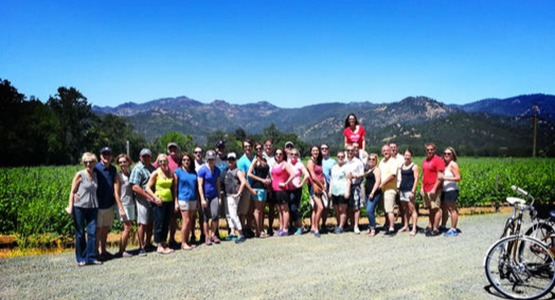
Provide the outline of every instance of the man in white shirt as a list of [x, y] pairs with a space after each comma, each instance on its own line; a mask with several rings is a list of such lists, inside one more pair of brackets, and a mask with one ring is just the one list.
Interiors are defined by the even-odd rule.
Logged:
[[355, 150], [352, 145], [348, 145], [346, 148], [347, 159], [346, 162], [348, 174], [347, 176], [351, 181], [350, 193], [349, 202], [349, 216], [353, 225], [353, 231], [358, 234], [361, 232], [358, 226], [360, 217], [360, 209], [364, 202], [362, 198], [361, 189], [361, 184], [363, 180], [364, 172], [364, 166], [361, 160], [355, 156]]

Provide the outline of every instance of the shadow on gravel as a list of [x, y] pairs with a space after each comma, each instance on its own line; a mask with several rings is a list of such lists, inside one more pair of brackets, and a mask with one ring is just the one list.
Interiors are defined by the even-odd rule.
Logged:
[[[495, 288], [491, 285], [486, 285], [488, 286], [484, 286], [484, 290], [489, 294], [500, 299], [511, 299], [505, 297], [495, 290]], [[552, 293], [549, 293], [545, 296], [540, 299], [555, 299], [555, 293], [551, 292]]]

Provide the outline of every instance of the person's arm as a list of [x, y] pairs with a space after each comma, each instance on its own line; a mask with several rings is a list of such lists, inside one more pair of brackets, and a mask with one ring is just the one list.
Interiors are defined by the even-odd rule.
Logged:
[[81, 175], [78, 171], [72, 180], [72, 184], [69, 196], [68, 205], [65, 210], [70, 216], [73, 212], [74, 196], [75, 195], [78, 189], [81, 179]]
[[285, 182], [278, 184], [281, 185], [283, 184], [283, 187], [285, 187], [290, 184], [290, 182], [294, 179], [295, 175], [295, 174], [291, 165], [287, 162], [285, 162], [284, 165], [286, 170], [289, 174], [289, 177]]
[[[313, 184], [318, 185], [322, 190], [323, 188], [323, 187], [320, 181], [318, 180], [314, 170], [314, 166], [315, 166], [314, 162], [311, 160], [310, 159], [307, 163], [307, 165], [306, 169], [308, 169], [308, 172]], [[301, 185], [302, 187], [302, 184]]]
[[349, 199], [350, 197], [350, 190], [352, 183], [350, 179], [347, 179], [346, 182], [346, 188], [345, 199]]
[[303, 178], [300, 183], [299, 187], [302, 187], [308, 180], [310, 176], [310, 174], [309, 172], [302, 162], [301, 163], [301, 170]]
[[204, 191], [204, 186], [203, 188], [204, 179], [203, 177], [199, 175], [197, 178], [198, 187], [199, 197], [201, 202], [201, 206], [205, 208], [207, 207], [206, 198], [205, 200]]
[[121, 201], [121, 182], [119, 174], [116, 174], [115, 178], [114, 187], [114, 194], [117, 206], [118, 206], [119, 213], [122, 218], [122, 219], [126, 219], [126, 214]]
[[408, 197], [412, 200], [414, 199], [416, 194], [416, 190], [420, 173], [420, 171], [418, 165], [414, 164], [413, 169], [414, 182], [413, 186], [411, 190], [412, 194], [413, 195]]
[[449, 178], [443, 178], [451, 181], [453, 181], [458, 182], [462, 180], [459, 167], [457, 163], [453, 161], [454, 162], [451, 162], [452, 167], [451, 168], [451, 172], [453, 173], [453, 177]]
[[155, 186], [158, 174], [158, 172], [153, 172], [150, 177], [145, 189], [146, 193], [150, 195], [153, 203], [157, 205], [157, 206], [161, 206], [162, 205], [162, 201], [159, 198], [153, 191], [153, 187]]
[[344, 133], [344, 148], [347, 148], [348, 144], [349, 146], [348, 138]]
[[176, 174], [174, 173], [172, 173], [173, 178], [172, 185], [172, 193], [174, 201], [174, 211], [179, 211], [178, 194], [178, 178]]
[[366, 148], [365, 149], [366, 144], [365, 139], [365, 131], [364, 127], [363, 127], [359, 125], [361, 130], [360, 134], [361, 138], [360, 142], [361, 148], [359, 149], [365, 150]]
[[249, 168], [247, 173], [248, 178], [250, 178], [254, 180], [259, 181], [265, 184], [264, 179], [263, 179], [259, 177], [254, 174], [254, 168], [256, 163], [258, 163], [258, 158], [256, 158], [251, 164]]
[[[243, 171], [239, 170], [237, 172], [237, 176], [239, 180], [240, 184], [236, 194], [232, 196], [237, 197], [239, 197], [242, 193], [245, 187], [246, 185], [247, 187], [246, 181], [245, 174]], [[251, 192], [252, 194], [252, 191]]]

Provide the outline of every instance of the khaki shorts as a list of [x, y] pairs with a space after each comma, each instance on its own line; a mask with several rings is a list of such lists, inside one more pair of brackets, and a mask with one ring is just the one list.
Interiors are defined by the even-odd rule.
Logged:
[[134, 221], [136, 218], [136, 206], [134, 205], [123, 205], [124, 210], [126, 215], [126, 217], [124, 220], [119, 213], [119, 209], [117, 210], [118, 212], [119, 220], [123, 222], [124, 221]]
[[387, 213], [393, 213], [394, 211], [395, 204], [397, 192], [395, 189], [384, 190], [383, 195], [384, 207], [384, 211]]
[[441, 190], [438, 190], [433, 198], [430, 194], [429, 192], [425, 192], [421, 193], [422, 198], [423, 196], [425, 207], [432, 209], [439, 209], [441, 206]]
[[110, 207], [112, 208], [104, 209], [98, 209], [97, 222], [97, 227], [109, 227], [113, 224], [114, 216], [115, 218], [114, 206]]
[[197, 200], [194, 200], [190, 201], [178, 201], [179, 209], [182, 211], [197, 211], [198, 209], [198, 202]]
[[242, 192], [238, 207], [238, 215], [247, 215], [249, 212], [250, 205], [251, 199], [251, 195], [252, 195], [248, 189], [246, 187]]

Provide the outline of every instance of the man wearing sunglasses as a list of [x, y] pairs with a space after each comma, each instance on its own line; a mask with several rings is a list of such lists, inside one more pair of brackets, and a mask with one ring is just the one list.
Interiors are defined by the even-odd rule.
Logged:
[[438, 227], [442, 217], [441, 202], [440, 200], [441, 196], [441, 185], [445, 168], [445, 163], [436, 153], [436, 146], [432, 143], [425, 144], [426, 158], [422, 163], [423, 176], [422, 178], [421, 195], [424, 200], [425, 206], [430, 209], [429, 218], [429, 224], [426, 229], [426, 236], [437, 236], [440, 234]]

